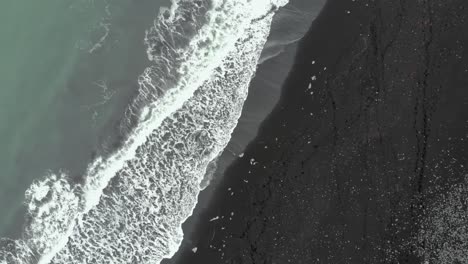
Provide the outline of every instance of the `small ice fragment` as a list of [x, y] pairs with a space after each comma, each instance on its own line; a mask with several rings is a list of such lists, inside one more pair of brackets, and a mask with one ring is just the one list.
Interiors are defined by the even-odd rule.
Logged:
[[312, 85], [312, 83], [309, 83], [308, 88], [309, 89], [311, 89]]
[[317, 78], [314, 74], [314, 76], [311, 77], [313, 78], [310, 78], [314, 81], [318, 79]]
[[244, 155], [244, 153], [242, 153], [237, 156], [240, 158], [242, 158]]
[[215, 221], [219, 219], [219, 216], [217, 216], [209, 220], [210, 222]]
[[193, 249], [192, 247], [192, 252], [195, 253], [196, 253], [198, 249], [199, 248], [195, 247]]
[[312, 64], [315, 64], [315, 60], [314, 61], [313, 59]]

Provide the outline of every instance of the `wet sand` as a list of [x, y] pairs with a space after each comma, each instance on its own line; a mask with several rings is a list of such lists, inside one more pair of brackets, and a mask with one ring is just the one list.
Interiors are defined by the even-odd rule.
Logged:
[[[463, 187], [467, 175], [468, 123], [468, 53], [464, 48], [468, 41], [467, 3], [457, 0], [448, 4], [444, 1], [352, 1], [330, 0], [300, 44], [293, 69], [283, 87], [280, 102], [262, 125], [256, 138], [248, 147], [243, 156], [233, 162], [218, 183], [210, 186], [200, 194], [200, 202], [184, 226], [185, 238], [178, 254], [163, 263], [418, 263], [442, 261], [447, 257], [467, 255], [466, 248], [461, 248], [462, 254], [455, 254], [457, 241], [439, 238], [434, 230], [438, 228], [452, 229], [452, 223], [468, 224], [460, 215], [466, 215], [468, 207], [459, 206], [460, 214], [450, 214], [447, 221], [433, 222], [436, 204], [444, 204], [443, 196], [459, 185]], [[461, 232], [462, 241], [468, 237]]]

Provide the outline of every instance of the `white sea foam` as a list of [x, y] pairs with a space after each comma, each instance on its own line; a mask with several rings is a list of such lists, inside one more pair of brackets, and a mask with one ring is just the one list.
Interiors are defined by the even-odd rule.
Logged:
[[129, 119], [138, 117], [138, 122], [121, 148], [109, 157], [96, 159], [87, 171], [84, 184], [73, 186], [68, 182], [65, 175], [51, 175], [44, 180], [34, 183], [25, 195], [29, 213], [29, 219], [23, 240], [5, 242], [0, 251], [0, 263], [77, 263], [156, 263], [175, 252], [182, 238], [181, 224], [192, 211], [200, 188], [200, 184], [209, 162], [225, 147], [236, 124], [247, 93], [247, 89], [268, 33], [274, 9], [287, 3], [282, 0], [229, 0], [205, 1], [175, 0], [169, 16], [161, 15], [147, 34], [148, 56], [155, 64], [144, 71], [140, 79], [140, 92], [127, 113]]

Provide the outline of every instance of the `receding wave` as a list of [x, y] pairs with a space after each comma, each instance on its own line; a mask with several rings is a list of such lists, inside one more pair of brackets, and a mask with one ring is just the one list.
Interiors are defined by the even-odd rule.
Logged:
[[138, 94], [126, 113], [124, 127], [129, 130], [128, 137], [119, 149], [109, 156], [97, 158], [88, 168], [83, 184], [72, 184], [65, 173], [53, 174], [35, 183], [26, 191], [27, 221], [22, 240], [0, 240], [0, 263], [156, 263], [175, 252], [183, 236], [180, 225], [193, 210], [207, 166], [226, 145], [236, 124], [261, 52], [268, 35], [273, 13], [277, 8], [286, 4], [286, 0], [216, 0], [210, 1], [174, 0], [171, 9], [163, 9], [146, 36], [148, 58], [154, 63], [139, 78], [140, 89]]

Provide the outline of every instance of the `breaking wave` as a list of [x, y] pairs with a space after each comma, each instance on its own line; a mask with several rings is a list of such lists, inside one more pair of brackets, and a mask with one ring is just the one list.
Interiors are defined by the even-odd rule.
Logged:
[[0, 263], [159, 263], [162, 259], [175, 253], [183, 236], [180, 226], [193, 210], [203, 177], [209, 164], [225, 147], [238, 120], [253, 75], [268, 34], [274, 11], [286, 4], [287, 0], [174, 0], [170, 9], [162, 9], [152, 28], [148, 30], [145, 38], [148, 57], [153, 63], [139, 78], [139, 89], [138, 94], [126, 113], [122, 128], [127, 130], [127, 138], [119, 149], [107, 157], [98, 157], [88, 168], [82, 184], [72, 184], [64, 173], [50, 175], [36, 182], [26, 191], [27, 223], [21, 240], [0, 240]]

